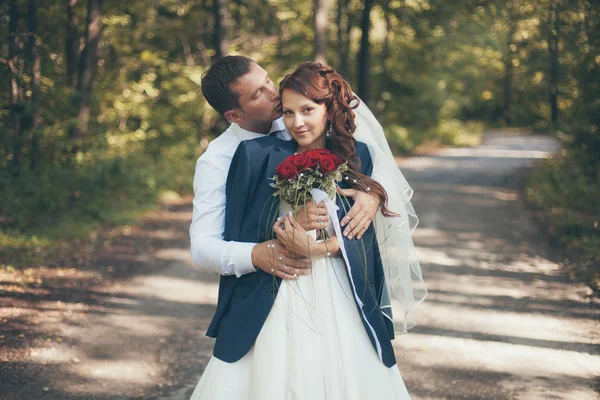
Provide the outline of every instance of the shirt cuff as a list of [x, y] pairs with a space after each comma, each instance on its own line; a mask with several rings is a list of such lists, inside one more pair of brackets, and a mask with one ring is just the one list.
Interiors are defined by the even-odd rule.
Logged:
[[252, 262], [252, 251], [256, 243], [237, 243], [236, 251], [232, 253], [230, 261], [233, 266], [235, 274], [238, 278], [246, 274], [256, 272], [256, 268], [254, 266]]

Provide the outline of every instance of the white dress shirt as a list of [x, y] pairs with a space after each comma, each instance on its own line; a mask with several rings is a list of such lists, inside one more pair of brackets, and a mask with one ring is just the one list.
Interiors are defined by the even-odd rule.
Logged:
[[[226, 182], [231, 162], [234, 154], [241, 141], [264, 137], [265, 135], [248, 131], [242, 128], [237, 123], [232, 123], [226, 131], [210, 143], [207, 149], [199, 158], [196, 165], [193, 183], [194, 191], [192, 223], [190, 227], [191, 253], [196, 266], [215, 271], [224, 275], [235, 275], [239, 277], [244, 274], [256, 271], [252, 263], [251, 254], [256, 243], [228, 242], [223, 240], [225, 224], [226, 192]], [[277, 132], [277, 137], [284, 140], [292, 139], [284, 126], [283, 117], [273, 121], [270, 132]]]

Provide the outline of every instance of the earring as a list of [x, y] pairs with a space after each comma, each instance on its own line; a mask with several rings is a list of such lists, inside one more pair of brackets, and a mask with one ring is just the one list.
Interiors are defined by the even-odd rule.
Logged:
[[326, 132], [326, 137], [331, 137], [333, 133], [333, 128], [332, 130], [331, 124], [330, 124]]

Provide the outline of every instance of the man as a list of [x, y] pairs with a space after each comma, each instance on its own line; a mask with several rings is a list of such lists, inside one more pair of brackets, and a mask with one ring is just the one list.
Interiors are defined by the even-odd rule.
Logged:
[[[202, 77], [202, 92], [209, 104], [231, 122], [230, 127], [216, 139], [212, 141], [206, 151], [197, 161], [194, 179], [193, 215], [190, 230], [192, 258], [197, 266], [216, 271], [223, 275], [242, 275], [255, 272], [257, 268], [285, 279], [295, 279], [299, 275], [309, 274], [310, 263], [283, 248], [276, 240], [259, 243], [228, 242], [223, 240], [225, 221], [225, 190], [228, 171], [235, 151], [241, 141], [255, 139], [269, 134], [285, 140], [292, 139], [283, 124], [279, 92], [264, 69], [246, 56], [228, 56], [218, 60]], [[359, 191], [348, 189], [339, 193], [354, 198], [355, 204], [341, 222], [345, 227], [344, 235], [349, 238], [360, 237], [373, 218], [379, 205], [378, 197]], [[330, 224], [325, 206], [321, 204], [309, 206], [306, 213], [302, 211], [297, 214], [296, 219], [308, 231]]]

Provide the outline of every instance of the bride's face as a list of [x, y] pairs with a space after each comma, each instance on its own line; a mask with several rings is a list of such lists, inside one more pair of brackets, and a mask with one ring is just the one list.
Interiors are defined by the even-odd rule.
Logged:
[[325, 133], [327, 122], [326, 106], [323, 104], [317, 104], [310, 99], [290, 89], [285, 89], [282, 94], [282, 104], [284, 120], [286, 127], [292, 136], [298, 143], [299, 150], [305, 151], [325, 147]]

